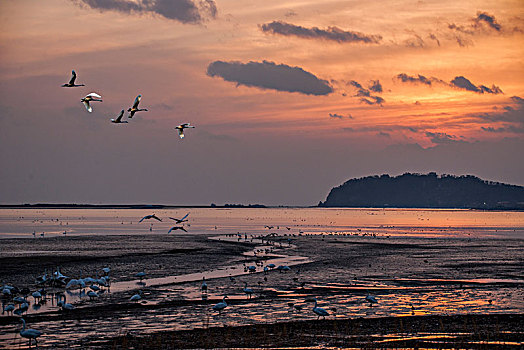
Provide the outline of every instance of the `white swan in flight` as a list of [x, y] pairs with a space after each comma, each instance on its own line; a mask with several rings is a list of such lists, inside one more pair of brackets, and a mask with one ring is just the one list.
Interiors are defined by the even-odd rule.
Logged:
[[90, 102], [93, 101], [97, 101], [102, 102], [102, 97], [94, 92], [87, 95], [83, 98], [82, 97], [81, 101], [84, 105], [86, 108], [88, 112], [92, 112], [92, 107], [90, 106]]
[[135, 99], [132, 107], [128, 109], [128, 112], [130, 112], [130, 114], [128, 117], [128, 118], [132, 118], [136, 112], [143, 111], [149, 111], [146, 109], [139, 109], [138, 106], [141, 100], [142, 96], [139, 94]]
[[187, 218], [188, 217], [190, 213], [187, 213], [183, 218], [179, 219], [171, 217], [168, 217], [172, 220], [176, 221], [176, 224], [180, 224], [184, 222], [187, 222], [188, 221]]
[[173, 231], [174, 230], [181, 230], [185, 232], [189, 232], [182, 226], [175, 226], [171, 228], [170, 229], [168, 232], [169, 233]]
[[61, 85], [61, 87], [75, 87], [86, 86], [83, 84], [75, 84], [75, 81], [77, 76], [75, 70], [72, 70], [72, 76], [69, 82], [65, 84]]
[[143, 220], [154, 219], [158, 220], [159, 221], [163, 221], [154, 214], [151, 215], [147, 215], [143, 217], [143, 218], [139, 220], [139, 223], [143, 221]]
[[196, 127], [189, 124], [191, 123], [184, 123], [175, 127], [175, 129], [177, 129], [179, 133], [180, 138], [183, 139], [184, 137], [184, 129], [190, 128], [194, 128]]
[[120, 114], [118, 115], [116, 119], [111, 119], [111, 122], [114, 123], [128, 123], [128, 121], [122, 121], [123, 113], [124, 115], [124, 110], [121, 110]]

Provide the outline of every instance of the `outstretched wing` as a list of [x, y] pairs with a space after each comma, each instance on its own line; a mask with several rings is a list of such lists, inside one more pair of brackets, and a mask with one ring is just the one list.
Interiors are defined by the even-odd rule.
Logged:
[[180, 221], [184, 221], [189, 215], [191, 213], [187, 213]]
[[184, 230], [182, 231], [187, 232], [187, 230], [183, 227], [179, 227], [179, 229]]
[[139, 220], [139, 223], [148, 218], [148, 216], [144, 216], [143, 218]]
[[85, 96], [88, 97], [94, 97], [102, 99], [101, 98], [103, 97], [99, 95], [93, 92]]
[[92, 108], [89, 103], [88, 101], [83, 101], [83, 103], [88, 112], [92, 113], [90, 112], [92, 112]]
[[163, 221], [155, 215], [153, 215], [150, 217], [159, 221]]
[[176, 227], [173, 227], [169, 229], [168, 233], [169, 233], [176, 229]]
[[116, 119], [117, 124], [119, 122], [121, 122], [122, 116], [123, 118], [124, 110], [121, 110], [120, 114], [119, 115]]
[[75, 71], [73, 69], [72, 72], [72, 76], [68, 84], [70, 85], [74, 85], [75, 81], [77, 76]]
[[134, 103], [132, 108], [134, 109], [137, 109], [139, 104], [141, 100], [141, 95], [139, 95], [135, 98]]

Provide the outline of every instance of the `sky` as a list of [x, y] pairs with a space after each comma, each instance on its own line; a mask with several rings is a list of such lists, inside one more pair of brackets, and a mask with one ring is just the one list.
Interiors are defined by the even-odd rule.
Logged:
[[[2, 0], [0, 10], [0, 203], [74, 203], [113, 204], [150, 203], [180, 205], [202, 205], [231, 203], [312, 206], [325, 199], [330, 189], [351, 178], [386, 173], [396, 175], [409, 172], [476, 175], [483, 179], [524, 186], [524, 1], [447, 1], [174, 0]], [[131, 106], [136, 95], [142, 94], [141, 107], [149, 110], [137, 113], [127, 124], [112, 124], [109, 120]], [[92, 91], [101, 95], [104, 102], [92, 102], [93, 112], [89, 114], [79, 100]], [[195, 126], [182, 141], [173, 127], [186, 121]], [[83, 87], [63, 88], [74, 68]]]

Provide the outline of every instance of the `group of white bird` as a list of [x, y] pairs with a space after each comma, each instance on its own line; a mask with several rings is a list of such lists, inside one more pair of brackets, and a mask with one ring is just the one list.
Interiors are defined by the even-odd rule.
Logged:
[[[87, 110], [90, 114], [93, 110], [90, 102], [103, 102], [102, 97], [98, 94], [92, 91], [80, 100], [84, 105]], [[128, 118], [132, 119], [136, 112], [147, 111], [149, 110], [144, 108], [143, 109], [139, 108], [139, 104], [142, 98], [140, 93], [135, 99], [133, 105], [127, 110], [129, 113]], [[84, 84], [77, 84], [75, 83], [77, 76], [75, 70], [72, 70], [72, 75], [68, 83], [62, 85], [60, 86], [68, 88], [75, 87], [81, 87], [86, 85]], [[184, 137], [184, 129], [193, 128], [196, 127], [189, 124], [191, 123], [183, 123], [175, 127], [179, 134], [179, 136], [182, 140]], [[128, 123], [128, 121], [122, 120], [124, 113], [125, 109], [122, 109], [119, 115], [115, 118], [110, 119], [111, 122], [117, 124]]]

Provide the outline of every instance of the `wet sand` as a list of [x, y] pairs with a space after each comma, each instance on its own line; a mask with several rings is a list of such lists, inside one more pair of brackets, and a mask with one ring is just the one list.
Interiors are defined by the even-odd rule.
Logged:
[[[498, 345], [487, 341], [509, 342], [508, 346], [523, 346], [524, 277], [522, 267], [524, 252], [521, 239], [513, 238], [416, 238], [331, 235], [289, 236], [282, 234], [271, 238], [273, 252], [267, 256], [264, 252], [252, 253], [261, 243], [256, 241], [199, 235], [175, 235], [157, 234], [118, 236], [90, 236], [52, 237], [44, 239], [0, 239], [0, 283], [35, 290], [34, 278], [59, 266], [62, 273], [76, 278], [91, 275], [110, 265], [112, 282], [136, 281], [135, 272], [145, 271], [148, 278], [179, 276], [222, 268], [227, 276], [230, 267], [248, 265], [272, 258], [274, 254], [309, 258], [306, 263], [293, 266], [287, 274], [273, 270], [266, 276], [262, 272], [238, 275], [231, 281], [229, 277], [208, 279], [209, 290], [207, 299], [201, 297], [199, 280], [151, 285], [137, 285], [133, 290], [105, 292], [96, 302], [83, 297], [72, 312], [62, 312], [56, 307], [44, 312], [31, 311], [24, 317], [31, 328], [43, 330], [46, 334], [39, 339], [39, 348], [180, 348], [326, 346], [360, 347], [419, 346], [421, 341], [402, 338], [399, 342], [388, 343], [396, 334], [415, 335], [442, 333], [438, 344], [466, 344], [473, 348], [478, 340], [486, 347]], [[9, 348], [27, 345], [15, 334], [20, 329], [18, 317], [3, 315], [0, 319], [0, 347]], [[330, 314], [326, 320], [317, 321], [310, 301], [314, 296]], [[210, 308], [225, 295], [229, 296], [229, 305], [220, 316]], [[139, 289], [144, 292], [144, 301], [132, 304], [128, 298]], [[367, 292], [376, 296], [379, 303], [371, 307], [363, 300]], [[255, 290], [254, 298], [248, 299], [242, 291], [245, 282]], [[459, 337], [444, 338], [453, 333]]]

